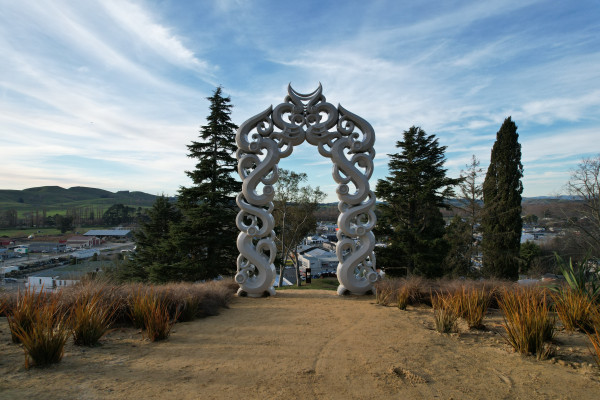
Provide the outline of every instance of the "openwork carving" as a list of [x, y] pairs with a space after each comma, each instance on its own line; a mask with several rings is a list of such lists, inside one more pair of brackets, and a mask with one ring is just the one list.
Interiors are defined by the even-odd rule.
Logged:
[[375, 258], [374, 254], [375, 238], [372, 232], [376, 219], [374, 212], [375, 197], [369, 186], [369, 180], [373, 172], [374, 146], [375, 137], [373, 128], [367, 121], [340, 106], [336, 107], [326, 101], [321, 85], [311, 94], [299, 94], [290, 85], [283, 103], [267, 109], [244, 122], [239, 128], [236, 135], [237, 147], [238, 171], [243, 181], [242, 192], [237, 197], [237, 203], [240, 209], [236, 220], [240, 233], [237, 240], [238, 251], [236, 282], [241, 286], [237, 294], [256, 297], [266, 294], [275, 295], [274, 283], [276, 272], [273, 262], [276, 255], [273, 212], [274, 184], [278, 178], [278, 162], [292, 153], [294, 147], [306, 141], [318, 147], [319, 154], [333, 161], [333, 178], [338, 185], [337, 189], [339, 214], [336, 253], [339, 261], [337, 272], [339, 282], [338, 293], [364, 294], [372, 290], [378, 276], [375, 270]]

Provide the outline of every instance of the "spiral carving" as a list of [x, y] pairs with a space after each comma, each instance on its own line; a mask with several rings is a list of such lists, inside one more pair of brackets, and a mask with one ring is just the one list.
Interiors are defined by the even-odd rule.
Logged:
[[376, 219], [374, 212], [375, 197], [369, 186], [369, 180], [373, 172], [375, 134], [371, 125], [365, 120], [340, 106], [336, 107], [326, 101], [320, 83], [318, 88], [310, 94], [300, 94], [288, 84], [288, 94], [280, 105], [269, 108], [249, 119], [240, 126], [236, 134], [238, 167], [238, 172], [243, 181], [242, 191], [236, 199], [240, 209], [236, 221], [240, 233], [236, 244], [240, 253], [237, 262], [237, 273], [235, 279], [240, 286], [238, 294], [252, 296], [274, 295], [275, 268], [273, 264], [276, 252], [273, 215], [273, 186], [278, 180], [278, 162], [292, 153], [294, 147], [306, 141], [316, 146], [321, 155], [333, 159], [333, 178], [338, 185], [337, 192], [339, 201], [338, 238], [336, 253], [339, 261], [337, 272], [339, 283], [338, 294], [350, 293], [361, 295], [373, 290], [373, 285], [377, 278], [374, 250], [375, 238], [372, 232]]

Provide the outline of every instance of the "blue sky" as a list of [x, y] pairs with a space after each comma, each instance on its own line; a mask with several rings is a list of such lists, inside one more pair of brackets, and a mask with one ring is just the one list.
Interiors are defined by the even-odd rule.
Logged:
[[[374, 181], [387, 175], [388, 153], [396, 153], [395, 143], [412, 124], [436, 135], [446, 150], [448, 174], [456, 178], [474, 153], [486, 169], [497, 130], [508, 115], [516, 122], [522, 146], [525, 196], [558, 195], [580, 159], [600, 154], [600, 1], [567, 2], [549, 1], [247, 1], [235, 0], [195, 1], [84, 1], [0, 0], [0, 146], [3, 162], [0, 189], [18, 189], [46, 185], [99, 187], [109, 190], [133, 190], [174, 195], [179, 187], [192, 184], [183, 171], [193, 169], [194, 161], [188, 158], [186, 145], [195, 140], [208, 112], [207, 96], [220, 84], [235, 106], [231, 117], [237, 125], [269, 106], [283, 102], [289, 81], [298, 92], [312, 92], [321, 81], [326, 98], [369, 120], [377, 133]], [[304, 144], [279, 166], [308, 173], [311, 186], [320, 186], [335, 200], [330, 160], [321, 158], [314, 147]]]

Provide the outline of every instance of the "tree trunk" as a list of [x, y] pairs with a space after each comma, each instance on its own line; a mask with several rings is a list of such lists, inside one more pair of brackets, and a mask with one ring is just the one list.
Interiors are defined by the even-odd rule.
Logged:
[[299, 287], [301, 286], [301, 282], [299, 268], [299, 262], [297, 250], [297, 246], [294, 251], [295, 259], [295, 268], [296, 272], [297, 286]]

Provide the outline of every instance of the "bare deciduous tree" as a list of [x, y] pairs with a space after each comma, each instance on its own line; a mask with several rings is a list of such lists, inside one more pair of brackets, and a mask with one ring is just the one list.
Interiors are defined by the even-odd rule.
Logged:
[[569, 194], [576, 197], [581, 201], [580, 208], [581, 218], [574, 218], [570, 219], [570, 223], [581, 233], [581, 237], [588, 251], [590, 251], [598, 253], [600, 248], [600, 153], [592, 158], [584, 158], [576, 169], [572, 170], [570, 179], [566, 186]]
[[278, 250], [281, 258], [279, 281], [279, 288], [283, 283], [283, 276], [286, 263], [292, 253], [294, 255], [297, 284], [300, 284], [298, 256], [296, 248], [307, 234], [315, 230], [316, 224], [315, 212], [320, 202], [324, 199], [325, 195], [318, 186], [314, 189], [309, 186], [301, 187], [301, 183], [307, 180], [307, 174], [280, 169], [275, 193], [273, 214], [275, 218]]

